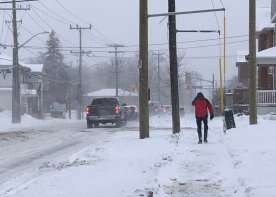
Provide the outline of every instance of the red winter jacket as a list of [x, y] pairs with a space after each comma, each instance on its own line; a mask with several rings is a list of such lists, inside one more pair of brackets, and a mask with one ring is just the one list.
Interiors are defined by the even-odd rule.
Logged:
[[204, 118], [208, 116], [208, 112], [209, 110], [209, 114], [213, 114], [213, 108], [209, 101], [207, 101], [209, 100], [203, 97], [199, 97], [197, 98], [193, 101], [192, 105], [195, 106], [195, 113], [196, 117], [200, 118]]

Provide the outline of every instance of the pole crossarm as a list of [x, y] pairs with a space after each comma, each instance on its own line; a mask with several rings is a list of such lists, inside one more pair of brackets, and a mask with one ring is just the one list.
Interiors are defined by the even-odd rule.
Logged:
[[79, 51], [72, 51], [71, 49], [70, 53], [75, 54], [81, 54], [79, 53], [86, 54], [90, 54], [94, 52], [92, 51], [86, 51], [82, 50], [81, 52]]
[[116, 44], [111, 44], [107, 46], [115, 48], [114, 49], [114, 51], [110, 51], [109, 53], [113, 53], [114, 54], [115, 66], [115, 73], [116, 75], [115, 74], [116, 95], [117, 99], [119, 96], [119, 68], [118, 53], [123, 53], [122, 51], [118, 51], [118, 48], [123, 47], [124, 47], [124, 45]]
[[220, 31], [218, 30], [177, 30], [176, 29], [177, 33], [220, 33]]
[[165, 13], [153, 14], [149, 14], [148, 16], [149, 18], [156, 17], [171, 16], [181, 15], [192, 14], [204, 13], [215, 12], [224, 12], [227, 10], [224, 8], [221, 8], [217, 9], [213, 9], [197, 10], [192, 11], [176, 12], [169, 12]]
[[14, 9], [12, 8], [0, 8], [1, 11], [10, 11], [14, 10], [21, 11], [30, 11], [31, 7], [30, 9], [30, 6], [25, 7], [27, 8], [19, 7]]
[[78, 25], [77, 24], [74, 28], [70, 23], [70, 30], [91, 30], [92, 29], [92, 25], [91, 24], [87, 27], [81, 27]]
[[[39, 0], [37, 0], [18, 0], [14, 2], [19, 3], [29, 2], [37, 1]], [[4, 4], [13, 3], [13, 1], [0, 1], [0, 4]]]

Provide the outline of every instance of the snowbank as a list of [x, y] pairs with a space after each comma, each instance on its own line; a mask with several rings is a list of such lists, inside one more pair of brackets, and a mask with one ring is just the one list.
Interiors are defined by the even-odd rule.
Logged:
[[[19, 124], [12, 124], [11, 118], [12, 116], [10, 111], [2, 111], [4, 112], [0, 112], [0, 132], [10, 132], [19, 130], [26, 130], [30, 129], [35, 130], [33, 129], [38, 129], [56, 126], [64, 124], [66, 124], [71, 120], [59, 119], [48, 118], [45, 120], [37, 119], [29, 115], [25, 114], [21, 116], [21, 123]], [[76, 121], [78, 120], [73, 120]]]

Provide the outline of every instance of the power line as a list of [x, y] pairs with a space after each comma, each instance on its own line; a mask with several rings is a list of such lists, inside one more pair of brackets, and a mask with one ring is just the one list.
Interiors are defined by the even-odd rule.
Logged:
[[60, 15], [48, 7], [41, 1], [38, 2], [47, 10], [57, 17], [63, 20], [64, 21], [66, 21], [67, 23], [71, 23], [74, 22], [67, 19], [61, 15]]
[[32, 21], [44, 31], [46, 31], [46, 29], [38, 22], [36, 20], [28, 11], [27, 13]]
[[[62, 8], [68, 13], [76, 19], [81, 22], [85, 22], [87, 24], [91, 24], [91, 22], [87, 21], [85, 21], [77, 15], [71, 11], [71, 10], [67, 8], [58, 0], [56, 0], [57, 4]], [[96, 25], [93, 25], [93, 29], [100, 35], [105, 39], [106, 44], [109, 43], [114, 43], [114, 41], [110, 40], [107, 36], [98, 29], [96, 29], [98, 28], [94, 26]], [[94, 24], [93, 22], [92, 24]]]
[[[187, 47], [182, 47], [184, 48], [178, 47], [178, 50], [197, 49], [195, 48], [205, 48], [219, 46], [219, 44], [207, 44], [205, 45], [199, 45]], [[235, 44], [239, 44], [248, 42], [247, 38], [246, 40], [242, 40], [230, 42], [226, 43], [229, 45]], [[47, 47], [25, 46], [26, 48], [30, 48], [35, 50], [36, 49], [44, 49]], [[97, 53], [107, 53], [110, 51], [106, 50], [95, 50], [90, 52]], [[129, 53], [136, 53], [140, 51], [136, 50], [122, 50], [122, 52]], [[165, 48], [161, 49], [149, 49], [152, 51], [168, 51], [168, 49], [164, 49]], [[67, 49], [63, 47], [58, 47], [63, 51], [71, 51]], [[92, 49], [95, 47], [81, 47], [84, 48], [88, 49]], [[78, 47], [69, 47], [72, 49], [76, 48]], [[9, 45], [8, 47], [10, 47]]]
[[[36, 0], [17, 0], [15, 1], [16, 3], [21, 2], [21, 3], [25, 2], [38, 1]], [[12, 1], [0, 1], [0, 4], [8, 4], [12, 3]]]
[[225, 8], [223, 1], [224, 0], [220, 0], [220, 2], [223, 8]]
[[[219, 31], [221, 29], [220, 26], [219, 20], [216, 12], [214, 12], [214, 14]], [[213, 9], [215, 9], [215, 5], [214, 0], [211, 0], [211, 2]]]
[[[48, 21], [43, 18], [36, 10], [33, 10], [37, 17], [43, 22], [52, 30], [56, 29], [52, 26], [52, 25], [48, 23]], [[60, 37], [61, 37], [67, 42], [72, 43], [70, 44], [75, 45], [71, 42], [72, 41], [64, 38], [65, 37], [59, 36], [59, 33], [55, 31], [56, 34]], [[65, 22], [62, 24], [66, 24], [67, 25]]]
[[63, 24], [67, 25], [67, 21], [66, 23], [62, 18], [62, 21], [59, 17], [58, 19], [57, 17], [50, 14], [44, 10], [39, 8], [35, 6], [31, 6], [34, 8], [36, 9], [34, 10], [37, 10], [41, 13], [43, 13], [47, 16], [60, 23]]
[[38, 18], [51, 29], [54, 29], [52, 27], [48, 22], [48, 21], [41, 17], [39, 13], [34, 9], [33, 10], [33, 11]]

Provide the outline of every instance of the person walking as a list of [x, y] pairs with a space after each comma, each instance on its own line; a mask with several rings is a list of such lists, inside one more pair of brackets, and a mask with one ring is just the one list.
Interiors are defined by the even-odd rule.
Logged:
[[198, 138], [199, 138], [198, 144], [202, 144], [202, 121], [204, 125], [204, 143], [208, 143], [208, 139], [207, 141], [208, 135], [208, 111], [210, 115], [210, 119], [211, 121], [214, 117], [213, 107], [212, 106], [208, 99], [204, 97], [203, 93], [199, 92], [193, 101], [192, 104], [195, 108], [195, 114], [197, 125]]

